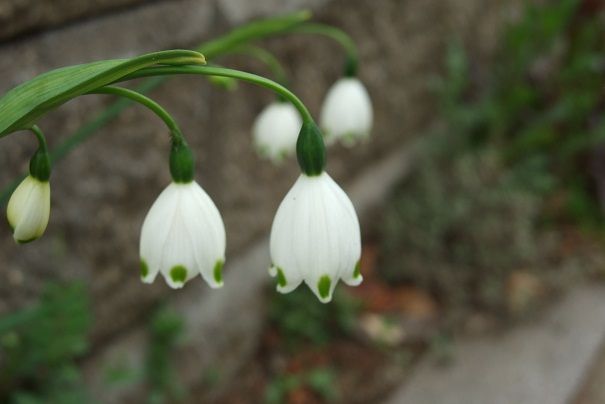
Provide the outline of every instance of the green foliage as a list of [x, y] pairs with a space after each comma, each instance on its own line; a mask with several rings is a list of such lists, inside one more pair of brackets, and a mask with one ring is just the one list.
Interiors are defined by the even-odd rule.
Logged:
[[145, 377], [149, 393], [148, 402], [153, 404], [173, 401], [183, 397], [184, 392], [176, 376], [173, 366], [170, 361], [171, 356], [178, 343], [179, 338], [182, 334], [184, 329], [184, 325], [181, 317], [166, 308], [159, 308], [153, 316], [149, 325], [150, 341], [146, 359], [145, 370]]
[[[501, 309], [505, 303], [506, 281], [514, 270], [537, 270], [544, 254], [543, 229], [538, 225], [566, 218], [584, 227], [601, 228], [604, 223], [602, 209], [595, 191], [598, 181], [605, 183], [602, 173], [591, 171], [589, 160], [605, 139], [604, 93], [605, 29], [601, 14], [582, 11], [578, 0], [559, 0], [544, 6], [529, 4], [522, 19], [507, 30], [490, 72], [486, 75], [472, 75], [476, 68], [459, 42], [453, 42], [446, 53], [444, 78], [438, 81], [443, 124], [436, 132], [427, 135], [421, 148], [417, 172], [395, 192], [384, 219], [384, 265], [381, 269], [391, 279], [416, 282], [434, 290], [448, 304], [475, 305], [490, 309]], [[544, 209], [549, 200], [563, 201], [563, 212]]]
[[267, 386], [265, 392], [265, 404], [277, 404], [286, 402], [286, 398], [289, 393], [297, 389], [305, 387], [310, 389], [325, 401], [335, 401], [339, 396], [335, 388], [336, 382], [336, 375], [334, 371], [328, 368], [319, 367], [300, 374], [285, 374], [273, 379]]
[[312, 296], [306, 288], [299, 288], [288, 294], [274, 294], [271, 301], [269, 311], [269, 321], [275, 325], [280, 333], [284, 338], [287, 345], [291, 347], [306, 342], [311, 342], [317, 344], [324, 344], [334, 337], [348, 334], [354, 329], [356, 314], [359, 308], [358, 302], [344, 293], [336, 291], [332, 302], [327, 305], [320, 302]]
[[497, 151], [492, 148], [478, 152], [465, 153], [453, 159], [440, 155], [431, 154], [419, 162], [419, 169], [403, 187], [395, 193], [383, 221], [383, 248], [385, 260], [382, 271], [387, 278], [394, 281], [410, 280], [438, 293], [448, 304], [457, 306], [478, 303], [483, 307], [497, 309], [503, 306], [503, 293], [507, 276], [511, 271], [530, 265], [536, 260], [539, 250], [535, 228], [535, 222], [539, 209], [539, 199], [532, 193], [527, 191], [518, 175], [504, 170]]
[[63, 404], [80, 403], [88, 401], [75, 360], [87, 351], [88, 347], [86, 336], [91, 323], [91, 317], [87, 293], [81, 285], [54, 285], [48, 288], [37, 305], [19, 311], [0, 319], [0, 401], [18, 403], [52, 403]]
[[556, 186], [540, 189], [550, 194], [559, 193], [566, 195], [568, 214], [580, 224], [590, 226], [603, 225], [603, 217], [598, 208], [591, 184], [593, 180], [586, 163], [594, 148], [605, 140], [605, 115], [603, 111], [603, 88], [605, 84], [602, 67], [605, 62], [605, 27], [599, 14], [581, 13], [578, 0], [561, 0], [547, 6], [529, 5], [523, 19], [508, 30], [492, 73], [485, 82], [475, 83], [470, 80], [468, 62], [461, 46], [453, 46], [449, 53], [446, 76], [441, 87], [445, 118], [452, 136], [464, 139], [463, 143], [475, 147], [495, 146], [501, 149], [506, 165], [512, 170], [530, 166], [534, 168], [526, 174], [539, 176], [537, 183], [549, 175]]

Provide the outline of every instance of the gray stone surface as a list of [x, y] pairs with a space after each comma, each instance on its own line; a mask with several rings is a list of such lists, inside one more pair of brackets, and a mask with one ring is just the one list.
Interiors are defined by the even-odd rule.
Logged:
[[543, 403], [562, 404], [571, 402], [598, 354], [601, 343], [605, 341], [605, 287], [598, 285], [587, 285], [571, 291], [542, 317], [534, 322], [500, 334], [457, 341], [453, 348], [454, 362], [451, 366], [439, 366], [429, 357], [424, 359], [410, 379], [387, 403], [393, 404], [430, 404], [437, 403], [460, 404], [539, 404]]
[[588, 373], [586, 378], [576, 397], [572, 402], [575, 404], [600, 404], [605, 403], [605, 340], [604, 340], [601, 347], [601, 351], [596, 360], [592, 369]]
[[144, 2], [149, 0], [1, 0], [0, 5], [0, 40], [14, 37], [21, 34], [42, 29], [46, 29], [84, 17], [88, 17]]

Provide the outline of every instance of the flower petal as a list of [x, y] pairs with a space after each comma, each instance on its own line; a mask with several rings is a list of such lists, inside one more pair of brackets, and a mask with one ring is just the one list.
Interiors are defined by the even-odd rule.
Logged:
[[258, 116], [253, 126], [253, 138], [256, 147], [261, 154], [271, 159], [275, 162], [279, 162], [283, 157], [294, 153], [298, 136], [302, 125], [302, 120], [297, 110], [288, 102], [273, 102], [266, 107]]
[[321, 126], [325, 133], [328, 141], [340, 140], [346, 145], [352, 145], [357, 140], [368, 136], [372, 126], [373, 116], [373, 111], [370, 98], [364, 85], [356, 78], [349, 77], [339, 79], [329, 90], [321, 109], [320, 118]]

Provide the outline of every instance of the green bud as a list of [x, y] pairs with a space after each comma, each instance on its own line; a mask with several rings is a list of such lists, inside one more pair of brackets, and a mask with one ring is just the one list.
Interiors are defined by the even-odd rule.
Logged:
[[30, 175], [40, 181], [45, 182], [49, 180], [51, 172], [51, 164], [49, 155], [45, 147], [40, 146], [37, 150], [32, 157], [30, 161], [29, 168]]
[[193, 153], [184, 140], [173, 140], [170, 155], [170, 170], [172, 178], [175, 183], [188, 183], [194, 180], [194, 160]]
[[303, 122], [298, 138], [296, 147], [298, 163], [303, 173], [309, 176], [316, 176], [321, 174], [324, 170], [326, 162], [326, 157], [325, 148], [322, 135], [320, 130], [314, 122], [310, 121], [311, 122]]

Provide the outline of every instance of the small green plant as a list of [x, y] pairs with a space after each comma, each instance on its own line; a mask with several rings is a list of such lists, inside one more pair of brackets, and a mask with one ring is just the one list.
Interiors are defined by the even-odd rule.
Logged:
[[154, 314], [149, 325], [150, 340], [145, 367], [145, 379], [148, 386], [148, 402], [151, 404], [157, 404], [182, 399], [184, 395], [183, 389], [176, 376], [173, 365], [170, 360], [172, 354], [178, 343], [179, 339], [183, 332], [184, 326], [182, 318], [173, 312], [166, 308], [160, 308]]
[[[496, 147], [501, 151], [506, 167], [511, 170], [526, 170], [525, 176], [528, 183], [538, 183], [538, 188], [531, 190], [546, 197], [558, 194], [564, 198], [565, 215], [583, 227], [600, 228], [604, 223], [598, 195], [603, 191], [601, 170], [592, 163], [600, 158], [594, 154], [605, 141], [605, 116], [603, 110], [605, 78], [602, 73], [602, 67], [605, 62], [605, 45], [602, 40], [605, 30], [598, 13], [584, 11], [580, 0], [560, 0], [546, 6], [529, 5], [522, 20], [511, 27], [506, 34], [492, 71], [483, 81], [473, 81], [469, 72], [472, 68], [461, 46], [452, 46], [447, 59], [447, 71], [441, 86], [443, 113], [451, 138], [459, 138], [457, 142], [475, 148]], [[542, 183], [544, 178], [549, 178], [546, 186]]]
[[459, 43], [453, 42], [446, 55], [444, 78], [438, 81], [442, 121], [442, 127], [424, 137], [417, 164], [417, 172], [394, 193], [383, 222], [384, 248], [382, 272], [390, 279], [418, 283], [436, 291], [445, 303], [455, 307], [475, 305], [485, 309], [499, 310], [505, 306], [506, 281], [514, 270], [537, 271], [550, 250], [545, 240], [545, 232], [556, 233], [555, 224], [563, 221], [594, 230], [603, 231], [604, 218], [605, 180], [601, 166], [605, 167], [604, 153], [597, 154], [605, 142], [604, 86], [605, 43], [601, 40], [605, 30], [598, 13], [586, 11], [579, 0], [560, 0], [546, 6], [530, 4], [519, 22], [509, 27], [496, 55], [493, 69], [485, 75], [471, 74], [477, 69]]
[[0, 319], [0, 401], [18, 403], [50, 403], [65, 404], [91, 402], [82, 384], [81, 376], [75, 361], [88, 350], [87, 334], [92, 323], [87, 291], [80, 284], [58, 285], [48, 286], [38, 304], [18, 311]]
[[269, 311], [269, 320], [276, 327], [287, 346], [292, 347], [305, 342], [310, 342], [316, 344], [325, 344], [335, 337], [348, 334], [353, 330], [359, 305], [357, 301], [344, 293], [336, 293], [332, 304], [326, 305], [314, 300], [309, 300], [307, 291], [299, 289], [287, 295], [276, 295], [271, 300]]
[[336, 382], [336, 375], [334, 371], [328, 368], [319, 367], [300, 374], [290, 374], [280, 375], [272, 380], [265, 389], [265, 404], [278, 404], [286, 402], [286, 398], [288, 394], [297, 389], [304, 388], [308, 388], [322, 399], [326, 401], [335, 401], [339, 396], [338, 392], [335, 388]]
[[503, 304], [504, 289], [508, 274], [514, 270], [532, 265], [538, 256], [539, 244], [535, 223], [539, 210], [539, 199], [518, 184], [518, 177], [503, 169], [497, 150], [486, 150], [480, 153], [468, 153], [451, 161], [443, 156], [439, 159], [422, 159], [416, 173], [393, 197], [390, 206], [385, 213], [383, 229], [384, 275], [392, 281], [412, 281], [436, 292], [448, 304], [457, 306], [478, 303], [483, 307], [500, 308]]

